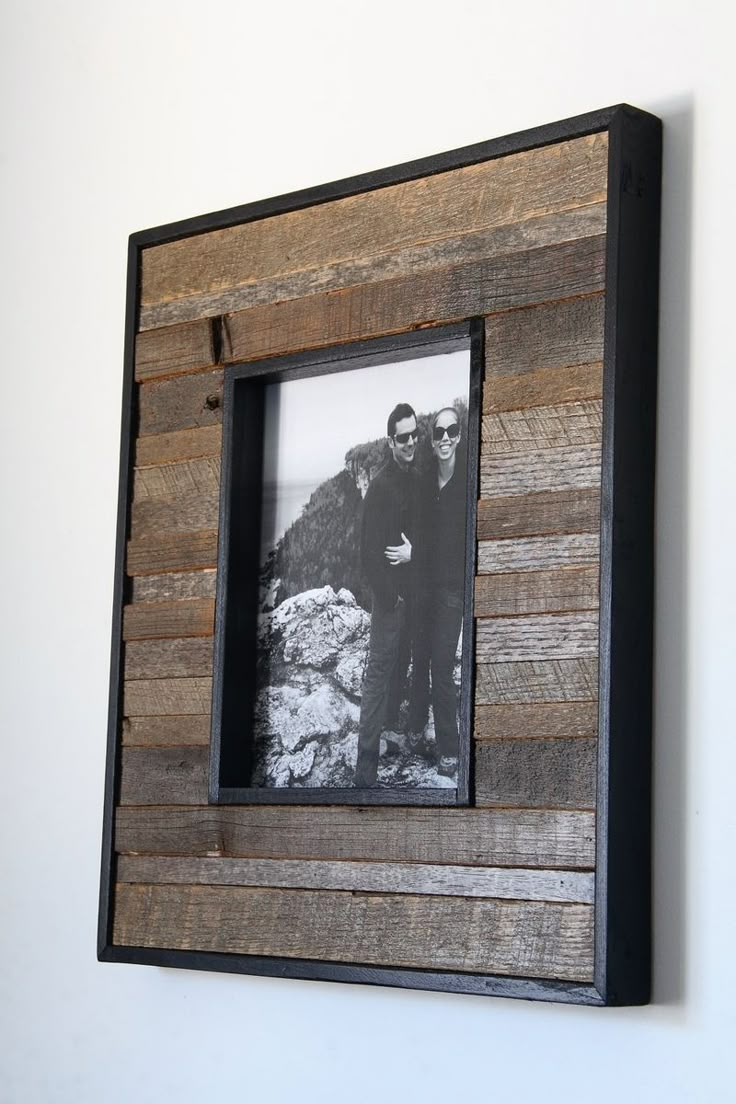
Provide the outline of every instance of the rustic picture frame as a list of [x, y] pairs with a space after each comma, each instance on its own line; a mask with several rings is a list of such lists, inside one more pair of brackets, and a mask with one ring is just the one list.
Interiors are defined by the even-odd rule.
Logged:
[[[645, 1004], [650, 992], [650, 828], [654, 466], [661, 145], [660, 120], [625, 105], [330, 185], [135, 234], [130, 239], [120, 482], [98, 953], [101, 959], [596, 1004]], [[480, 318], [485, 320], [485, 368], [478, 518], [474, 751], [469, 808], [330, 807], [208, 804], [208, 781], [223, 369], [227, 366]]]

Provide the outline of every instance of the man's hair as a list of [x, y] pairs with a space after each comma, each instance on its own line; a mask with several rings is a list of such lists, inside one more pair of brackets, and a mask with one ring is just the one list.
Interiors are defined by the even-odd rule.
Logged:
[[397, 424], [400, 421], [412, 417], [416, 420], [416, 415], [414, 410], [408, 403], [399, 403], [392, 411], [388, 417], [387, 426], [387, 436], [393, 437], [395, 433]]

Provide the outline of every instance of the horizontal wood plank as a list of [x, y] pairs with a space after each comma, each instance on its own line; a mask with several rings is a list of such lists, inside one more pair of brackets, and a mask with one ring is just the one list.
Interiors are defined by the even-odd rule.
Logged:
[[217, 493], [192, 494], [183, 494], [173, 498], [145, 498], [133, 502], [131, 513], [130, 535], [132, 541], [140, 541], [148, 538], [159, 537], [163, 534], [190, 533], [215, 530], [218, 524], [219, 514], [219, 497]]
[[389, 243], [387, 251], [345, 258], [313, 267], [281, 272], [259, 280], [211, 291], [200, 292], [143, 307], [140, 313], [140, 328], [147, 330], [193, 319], [217, 316], [265, 304], [294, 299], [362, 284], [378, 282], [437, 269], [605, 233], [606, 203], [596, 203], [535, 217], [527, 217], [498, 226], [397, 248]]
[[477, 535], [479, 540], [544, 535], [579, 533], [598, 533], [600, 526], [600, 489], [595, 487], [536, 493], [506, 497], [487, 497], [479, 500], [477, 514]]
[[141, 383], [138, 388], [139, 436], [167, 434], [176, 431], [213, 426], [221, 423], [223, 373], [221, 368], [213, 371], [199, 372], [173, 379], [155, 380]]
[[500, 376], [486, 380], [483, 387], [482, 408], [485, 415], [508, 411], [515, 411], [538, 406], [552, 406], [569, 403], [601, 400], [603, 388], [603, 366], [601, 361], [561, 369], [553, 368], [544, 368], [531, 371], [522, 375]]
[[480, 497], [485, 498], [530, 494], [542, 491], [556, 491], [581, 488], [599, 488], [601, 475], [601, 446], [597, 444], [556, 448], [498, 456], [481, 455], [480, 466]]
[[598, 703], [594, 701], [577, 702], [551, 702], [542, 704], [480, 705], [476, 707], [474, 715], [474, 740], [548, 739], [595, 739], [598, 731]]
[[599, 571], [597, 567], [567, 567], [548, 571], [533, 571], [477, 576], [475, 583], [474, 615], [479, 618], [513, 615], [596, 609], [598, 605], [599, 585]]
[[187, 677], [183, 678], [166, 678], [133, 680], [124, 683], [124, 715], [129, 716], [170, 716], [190, 714], [209, 714], [211, 705], [212, 679], [207, 677]]
[[482, 420], [482, 453], [487, 456], [526, 452], [541, 449], [602, 443], [602, 402], [597, 400], [574, 402], [485, 415]]
[[195, 598], [176, 601], [146, 602], [124, 606], [123, 614], [123, 639], [127, 641], [160, 638], [194, 637], [211, 636], [214, 630], [215, 601], [210, 598]]
[[142, 746], [209, 745], [211, 725], [210, 715], [127, 717], [122, 720], [122, 742], [124, 746]]
[[430, 272], [252, 308], [225, 316], [224, 362], [229, 363], [253, 359], [406, 331], [425, 325], [434, 325], [571, 295], [588, 293], [602, 289], [605, 277], [605, 237], [601, 236]]
[[476, 670], [476, 705], [490, 705], [520, 703], [569, 702], [598, 700], [598, 658], [591, 658], [553, 659], [537, 661], [478, 663]]
[[220, 484], [220, 458], [214, 456], [138, 468], [134, 470], [133, 491], [134, 501], [152, 498], [169, 498], [198, 494], [218, 495]]
[[528, 810], [431, 809], [416, 807], [294, 806], [182, 807], [121, 807], [116, 812], [115, 849], [121, 853], [226, 857], [281, 858], [418, 862], [480, 866], [520, 866], [538, 869], [593, 869], [596, 832], [594, 817], [590, 812]]
[[217, 530], [210, 529], [191, 532], [175, 533], [153, 533], [128, 542], [127, 550], [126, 571], [131, 576], [181, 571], [192, 569], [215, 568], [217, 559]]
[[476, 621], [476, 659], [479, 664], [589, 657], [598, 655], [598, 613], [585, 612], [484, 619]]
[[510, 739], [476, 744], [476, 802], [479, 806], [530, 807], [572, 809], [595, 809], [596, 755], [597, 741], [588, 739]]
[[151, 601], [174, 601], [187, 598], [215, 598], [217, 573], [213, 568], [192, 572], [168, 572], [164, 574], [132, 577], [131, 586], [131, 599], [133, 603]]
[[213, 639], [209, 637], [191, 637], [186, 639], [153, 639], [128, 642], [125, 647], [124, 664], [125, 677], [127, 681], [135, 680], [205, 676], [211, 676], [213, 664]]
[[201, 370], [216, 366], [216, 360], [211, 319], [200, 318], [194, 321], [137, 334], [135, 353], [135, 377], [138, 382], [150, 379]]
[[143, 308], [175, 299], [255, 283], [281, 275], [373, 255], [516, 222], [539, 215], [602, 202], [607, 194], [607, 135], [599, 134], [545, 147], [303, 208], [299, 210], [147, 248], [142, 257], [141, 304]]
[[480, 541], [478, 545], [478, 571], [480, 575], [502, 572], [516, 572], [570, 568], [574, 566], [594, 566], [598, 563], [600, 551], [600, 540], [597, 527], [595, 532]]
[[135, 463], [139, 467], [156, 465], [209, 456], [220, 456], [222, 445], [222, 428], [220, 423], [197, 428], [176, 430], [138, 438], [135, 445]]
[[491, 377], [523, 374], [541, 369], [557, 369], [603, 360], [605, 298], [603, 293], [583, 298], [570, 298], [488, 318], [486, 322], [486, 376]]
[[593, 904], [594, 876], [590, 873], [567, 871], [545, 871], [514, 868], [485, 868], [421, 864], [340, 861], [336, 862], [293, 860], [120, 856], [117, 867], [118, 882], [153, 884], [194, 884], [252, 886], [451, 896], [484, 897], [500, 899], [539, 900]]
[[208, 771], [209, 753], [206, 747], [143, 747], [125, 746], [122, 751], [120, 778], [120, 805], [155, 805], [163, 803], [200, 805], [208, 801]]

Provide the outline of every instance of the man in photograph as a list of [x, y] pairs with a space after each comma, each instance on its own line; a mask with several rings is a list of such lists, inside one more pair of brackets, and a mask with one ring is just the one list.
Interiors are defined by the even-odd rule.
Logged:
[[363, 788], [376, 785], [381, 736], [392, 686], [395, 678], [412, 595], [412, 543], [418, 506], [418, 479], [414, 464], [418, 437], [416, 414], [410, 405], [402, 402], [392, 410], [387, 423], [387, 433], [390, 455], [369, 486], [364, 500], [361, 536], [361, 558], [363, 571], [372, 592], [372, 607], [368, 659], [363, 682], [355, 786]]

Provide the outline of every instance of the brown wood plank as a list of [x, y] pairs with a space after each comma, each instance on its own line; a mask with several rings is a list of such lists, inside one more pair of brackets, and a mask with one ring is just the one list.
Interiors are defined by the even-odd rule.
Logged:
[[119, 882], [158, 884], [193, 884], [251, 886], [475, 897], [524, 900], [540, 900], [593, 904], [594, 874], [560, 870], [548, 871], [517, 868], [485, 868], [445, 865], [341, 861], [205, 858], [134, 856], [123, 855], [118, 858], [117, 877]]
[[571, 809], [595, 809], [596, 755], [597, 741], [586, 739], [510, 739], [477, 744], [475, 750], [476, 774], [475, 798], [478, 806], [529, 807]]
[[223, 371], [219, 369], [214, 371], [199, 372], [173, 379], [157, 380], [141, 383], [138, 388], [139, 404], [139, 436], [156, 435], [188, 429], [211, 426], [222, 422], [222, 395]]
[[549, 571], [535, 571], [477, 576], [475, 583], [475, 596], [474, 613], [477, 618], [512, 615], [596, 609], [598, 605], [599, 587], [599, 571], [597, 567], [566, 567]]
[[214, 619], [215, 603], [213, 598], [196, 598], [177, 601], [147, 602], [125, 606], [123, 612], [123, 639], [127, 641], [157, 638], [166, 638], [212, 636], [214, 629]]
[[503, 376], [487, 379], [483, 387], [482, 410], [487, 415], [505, 411], [514, 411], [536, 406], [551, 406], [568, 403], [601, 400], [603, 388], [603, 366], [601, 361], [562, 369], [550, 368], [538, 369], [521, 375]]
[[219, 514], [219, 494], [211, 493], [200, 493], [184, 494], [171, 498], [145, 498], [133, 502], [131, 510], [130, 537], [132, 541], [139, 541], [166, 534], [191, 533], [217, 529]]
[[125, 677], [128, 681], [145, 679], [211, 676], [213, 663], [213, 639], [209, 637], [192, 637], [185, 639], [156, 639], [132, 641], [125, 645]]
[[478, 541], [478, 574], [527, 571], [578, 566], [593, 566], [598, 564], [600, 549], [600, 539], [597, 531], [590, 533], [578, 533], [486, 541]]
[[139, 716], [201, 714], [209, 714], [211, 705], [212, 679], [207, 677], [187, 677], [166, 679], [143, 679], [124, 682], [124, 715], [129, 716]]
[[474, 740], [548, 739], [595, 739], [598, 731], [598, 703], [594, 701], [585, 702], [553, 702], [541, 704], [483, 705], [476, 706], [474, 717]]
[[135, 447], [135, 464], [140, 467], [168, 463], [208, 456], [220, 456], [222, 444], [222, 426], [217, 424], [191, 429], [184, 429], [138, 438]]
[[601, 202], [606, 198], [607, 172], [607, 136], [599, 134], [516, 154], [321, 204], [143, 250], [141, 304], [143, 308], [170, 300], [259, 282], [280, 275], [370, 256], [521, 221], [527, 218]]
[[215, 598], [217, 573], [213, 568], [194, 572], [171, 572], [157, 575], [137, 576], [132, 579], [131, 590], [131, 602], [162, 601], [175, 601], [186, 598]]
[[597, 487], [553, 492], [546, 492], [506, 497], [483, 498], [478, 502], [477, 523], [477, 535], [479, 540], [553, 534], [580, 533], [598, 533], [600, 526], [600, 492]]
[[547, 614], [530, 616], [483, 619], [476, 621], [476, 660], [478, 664], [577, 658], [598, 656], [598, 613], [586, 611], [577, 613]]
[[217, 559], [217, 530], [205, 530], [201, 531], [178, 533], [157, 533], [129, 541], [127, 549], [126, 570], [129, 576], [152, 574], [169, 571], [183, 571], [202, 568], [215, 568]]
[[207, 801], [209, 752], [207, 747], [144, 747], [125, 746], [122, 751], [120, 778], [120, 805], [157, 805], [163, 803], [201, 805]]
[[537, 661], [480, 663], [476, 668], [476, 705], [493, 705], [500, 704], [589, 701], [598, 699], [598, 661], [593, 658], [574, 658]]
[[218, 495], [220, 483], [220, 458], [217, 456], [144, 467], [135, 469], [133, 484], [133, 498], [138, 501], [149, 498], [170, 498], [195, 494], [203, 494]]
[[541, 305], [486, 319], [486, 376], [506, 376], [544, 369], [559, 369], [603, 360], [605, 299], [603, 294], [581, 298], [571, 298]]
[[593, 957], [593, 927], [591, 906], [542, 902], [518, 902], [468, 898], [209, 886], [119, 884], [115, 888], [114, 944], [380, 964], [396, 966], [572, 979], [592, 981]]
[[140, 746], [209, 745], [211, 724], [211, 719], [209, 715], [129, 717], [124, 718], [122, 726], [122, 742], [124, 746]]
[[212, 323], [210, 319], [200, 318], [195, 321], [138, 334], [136, 339], [135, 362], [135, 377], [138, 382], [155, 378], [202, 370], [216, 365]]
[[224, 362], [238, 362], [410, 330], [422, 325], [434, 325], [557, 298], [601, 290], [605, 277], [605, 236], [591, 238], [459, 266], [247, 309], [225, 317]]
[[485, 415], [482, 420], [482, 453], [487, 456], [526, 452], [531, 450], [602, 443], [602, 402], [597, 400], [567, 403]]
[[480, 468], [480, 497], [502, 497], [527, 494], [542, 491], [555, 491], [599, 486], [601, 475], [601, 445], [584, 445], [558, 448], [499, 456], [488, 456], [481, 453]]
[[117, 809], [115, 844], [117, 852], [138, 854], [351, 860], [417, 862], [479, 866], [520, 866], [545, 869], [592, 869], [595, 857], [595, 821], [592, 813], [563, 811], [448, 809], [438, 810], [417, 807], [289, 806], [183, 807], [125, 807]]

